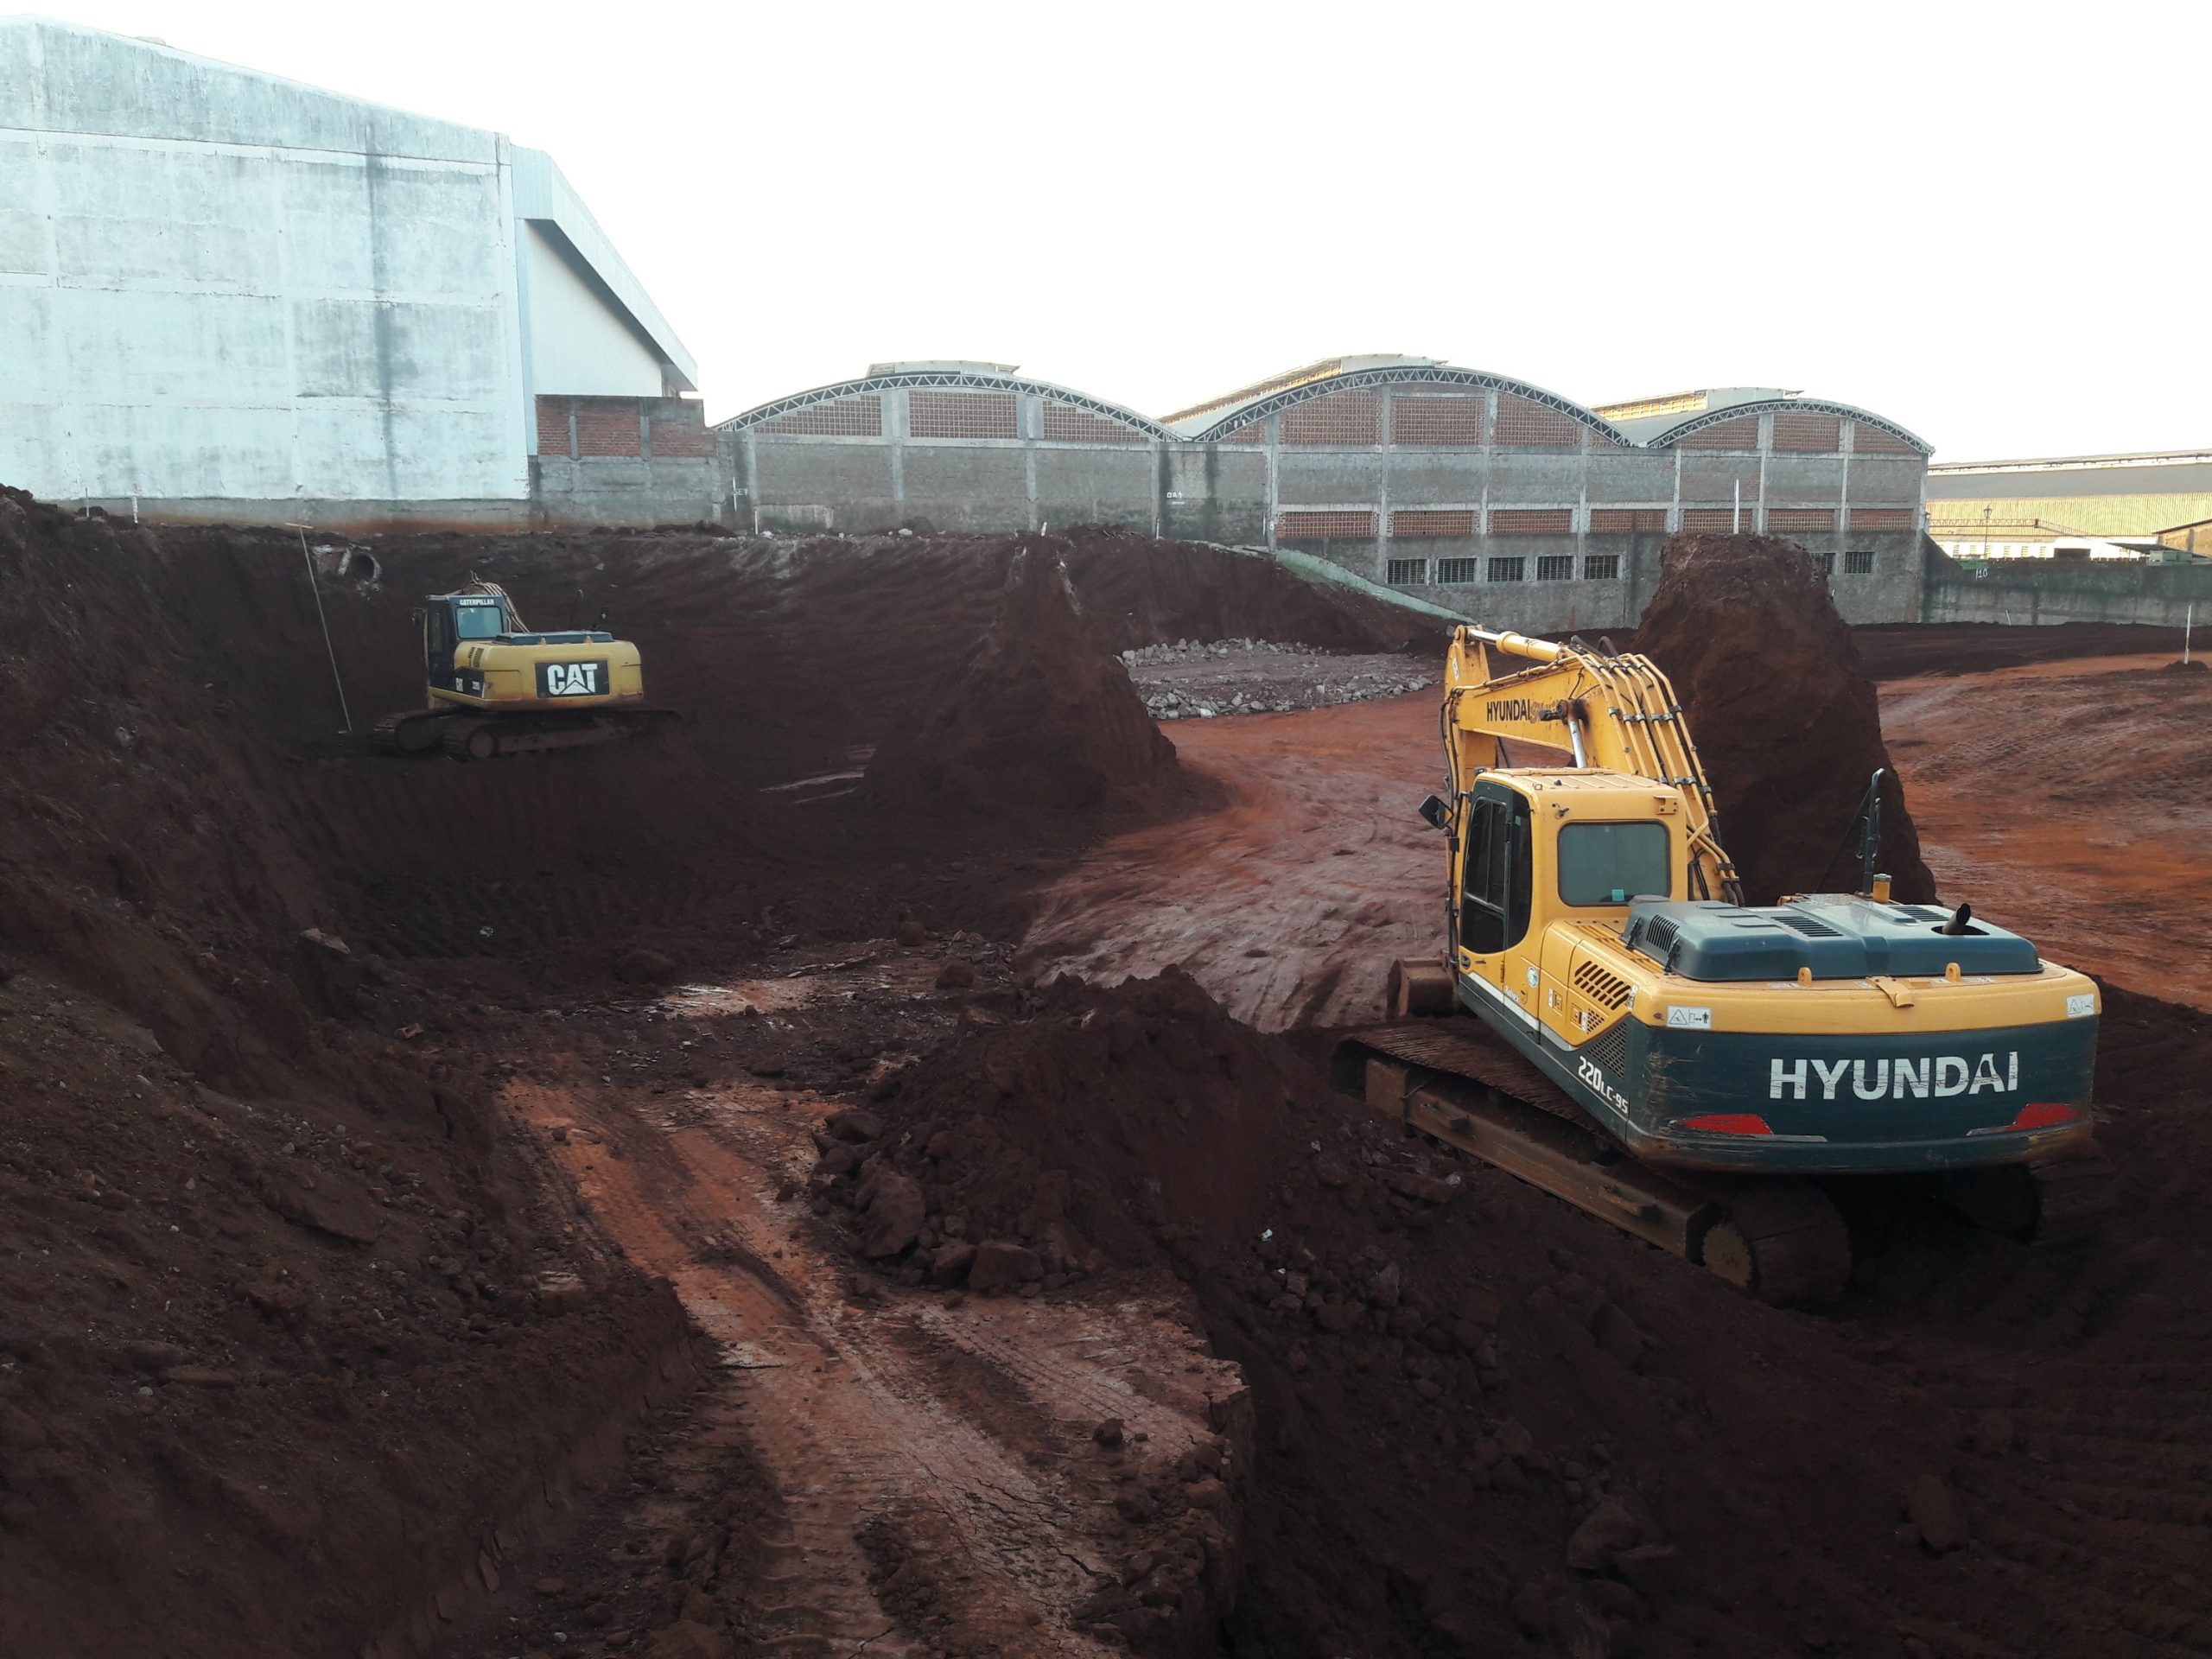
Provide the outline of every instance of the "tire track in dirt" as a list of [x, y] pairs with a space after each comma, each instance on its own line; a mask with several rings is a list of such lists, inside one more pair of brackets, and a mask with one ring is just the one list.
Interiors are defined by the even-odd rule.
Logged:
[[[1170, 1459], [1195, 1446], [1243, 1384], [1177, 1321], [1135, 1302], [1094, 1308], [1076, 1303], [854, 1298], [848, 1266], [799, 1205], [776, 1201], [778, 1189], [802, 1182], [816, 1154], [806, 1132], [828, 1108], [765, 1088], [723, 1090], [647, 1122], [639, 1096], [610, 1102], [594, 1093], [517, 1082], [508, 1103], [560, 1156], [596, 1220], [639, 1266], [669, 1275], [695, 1319], [723, 1349], [728, 1372], [691, 1437], [739, 1434], [779, 1495], [783, 1521], [763, 1541], [771, 1555], [766, 1596], [747, 1620], [764, 1651], [917, 1654], [950, 1624], [969, 1647], [1077, 1659], [1112, 1650], [1076, 1628], [1077, 1606], [1117, 1571], [1105, 1534], [1119, 1531], [1090, 1430], [1110, 1416]], [[964, 1411], [957, 1372], [970, 1371]]]

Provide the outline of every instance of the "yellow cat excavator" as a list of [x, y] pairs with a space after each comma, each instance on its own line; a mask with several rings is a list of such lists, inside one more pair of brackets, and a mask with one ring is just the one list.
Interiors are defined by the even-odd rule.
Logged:
[[387, 753], [419, 755], [440, 750], [456, 759], [474, 760], [608, 742], [654, 728], [676, 718], [673, 711], [645, 705], [639, 649], [601, 629], [541, 632], [528, 631], [503, 588], [472, 575], [467, 584], [450, 594], [432, 595], [415, 614], [427, 691], [427, 708], [385, 716], [375, 728], [376, 741]]
[[1415, 1132], [1508, 1170], [1773, 1302], [1817, 1301], [1841, 1290], [1852, 1260], [1847, 1227], [1822, 1184], [1831, 1178], [1921, 1173], [1977, 1223], [2041, 1242], [2079, 1236], [2099, 1225], [2112, 1200], [2110, 1170], [2092, 1150], [2091, 1085], [2101, 1001], [2093, 981], [2041, 958], [2031, 941], [1958, 910], [1894, 902], [1876, 864], [1881, 774], [1861, 810], [1859, 890], [1750, 907], [1719, 836], [1713, 795], [1671, 685], [1649, 658], [1461, 626], [1450, 646], [1441, 721], [1449, 798], [1430, 796], [1421, 810], [1449, 845], [1446, 938], [1439, 957], [1397, 963], [1387, 993], [1395, 1023], [1351, 1034], [1334, 1055], [1335, 1083]]

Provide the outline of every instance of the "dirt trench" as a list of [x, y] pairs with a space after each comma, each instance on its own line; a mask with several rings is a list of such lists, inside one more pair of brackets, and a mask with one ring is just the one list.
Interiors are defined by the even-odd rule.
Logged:
[[[2204, 1133], [2183, 1089], [2211, 1055], [2201, 1016], [2113, 991], [2101, 1096], [2131, 1220], [2088, 1250], [2052, 1257], [1961, 1231], [1909, 1190], [1853, 1211], [1865, 1266], [1843, 1307], [1819, 1316], [1766, 1311], [1492, 1173], [1440, 1160], [1325, 1091], [1313, 1025], [1361, 1014], [1375, 964], [1434, 917], [1433, 843], [1407, 812], [1435, 772], [1433, 707], [1412, 698], [1142, 731], [1117, 652], [1184, 639], [1275, 639], [1363, 653], [1435, 646], [1389, 608], [1306, 588], [1262, 561], [1118, 536], [791, 543], [698, 536], [393, 539], [371, 584], [324, 574], [333, 645], [357, 714], [410, 701], [404, 626], [414, 598], [480, 569], [549, 625], [606, 605], [684, 724], [656, 743], [480, 767], [373, 760], [339, 734], [299, 543], [264, 533], [138, 531], [0, 501], [7, 813], [0, 835], [0, 1052], [18, 1105], [0, 1155], [0, 1647], [50, 1653], [495, 1655], [1769, 1653], [2190, 1653], [2212, 1642], [2203, 1580]], [[1007, 740], [1057, 652], [1084, 654], [1067, 743]]]

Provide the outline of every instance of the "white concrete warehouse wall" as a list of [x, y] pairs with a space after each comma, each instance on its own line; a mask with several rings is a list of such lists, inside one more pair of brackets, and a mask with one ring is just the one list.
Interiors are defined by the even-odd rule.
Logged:
[[0, 20], [0, 480], [54, 498], [389, 501], [519, 500], [529, 488], [512, 183], [504, 140], [103, 33], [32, 19]]
[[537, 225], [524, 223], [523, 245], [527, 271], [524, 286], [531, 388], [535, 394], [660, 397], [664, 391], [662, 359], [644, 344], [630, 324], [613, 312], [550, 235]]

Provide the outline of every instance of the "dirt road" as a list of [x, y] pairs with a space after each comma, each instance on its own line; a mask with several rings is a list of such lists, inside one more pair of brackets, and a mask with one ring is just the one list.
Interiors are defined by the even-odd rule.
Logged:
[[1443, 903], [1442, 842], [1414, 810], [1441, 774], [1433, 693], [1281, 715], [1179, 723], [1173, 734], [1183, 764], [1225, 788], [1231, 804], [1218, 812], [1120, 836], [1103, 844], [1046, 894], [1022, 948], [1022, 964], [1035, 972], [1066, 971], [1109, 982], [1181, 965], [1239, 1018], [1264, 1030], [1346, 1023], [1372, 1014], [1380, 998], [1381, 963], [1430, 948]]

